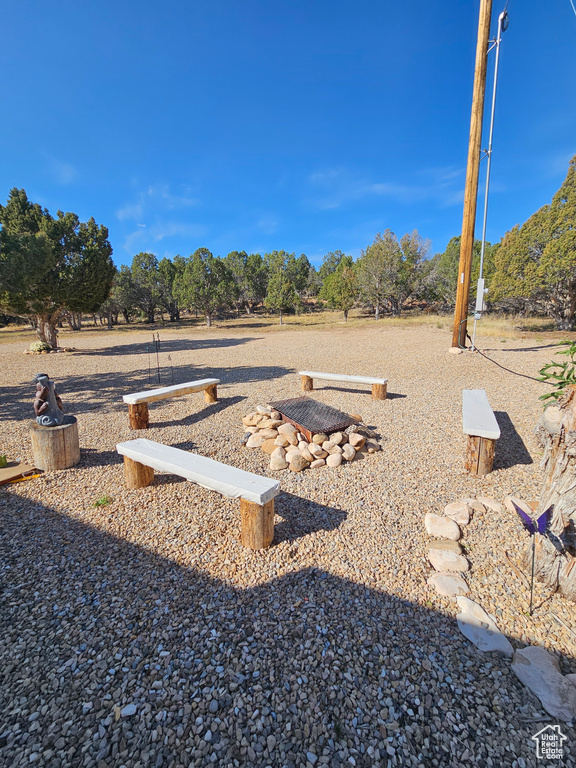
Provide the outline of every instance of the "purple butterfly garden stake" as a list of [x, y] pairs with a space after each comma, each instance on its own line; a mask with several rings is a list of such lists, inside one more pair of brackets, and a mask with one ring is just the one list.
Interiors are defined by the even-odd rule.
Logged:
[[535, 535], [537, 531], [541, 536], [546, 533], [552, 517], [553, 505], [551, 506], [535, 520], [534, 520], [523, 510], [512, 501], [513, 505], [523, 524], [530, 534], [532, 538], [532, 556], [530, 606], [529, 612], [531, 617], [533, 613], [533, 593], [534, 577], [535, 555]]

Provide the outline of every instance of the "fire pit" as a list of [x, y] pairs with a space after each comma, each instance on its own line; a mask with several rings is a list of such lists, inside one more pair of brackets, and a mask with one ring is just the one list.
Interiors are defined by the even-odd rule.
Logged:
[[353, 424], [357, 424], [358, 420], [347, 414], [334, 408], [307, 397], [298, 397], [269, 404], [281, 414], [285, 421], [292, 424], [311, 441], [314, 434], [322, 433], [327, 434], [345, 429]]

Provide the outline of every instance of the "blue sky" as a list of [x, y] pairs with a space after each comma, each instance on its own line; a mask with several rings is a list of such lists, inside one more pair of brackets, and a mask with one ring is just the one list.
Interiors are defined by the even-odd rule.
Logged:
[[[411, 4], [381, 0], [163, 0], [76, 2], [27, 0], [2, 7], [2, 39], [0, 200], [5, 201], [12, 186], [25, 188], [30, 198], [52, 211], [69, 210], [108, 226], [116, 264], [129, 263], [135, 253], [147, 250], [162, 256], [187, 255], [203, 245], [219, 256], [235, 249], [263, 253], [277, 248], [305, 254], [317, 265], [325, 253], [338, 248], [357, 257], [378, 232], [390, 227], [399, 236], [415, 228], [432, 242], [432, 252], [443, 250], [450, 237], [460, 233], [479, 0], [412, 0]], [[502, 40], [487, 239], [494, 241], [549, 200], [565, 178], [569, 159], [576, 153], [576, 18], [569, 0], [509, 0], [510, 25]], [[506, 1], [493, 2], [493, 31]]]

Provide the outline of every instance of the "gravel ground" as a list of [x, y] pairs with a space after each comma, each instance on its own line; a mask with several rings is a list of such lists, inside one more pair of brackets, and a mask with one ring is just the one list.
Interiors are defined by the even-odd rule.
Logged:
[[[286, 328], [270, 333], [256, 327], [243, 331], [161, 332], [162, 384], [176, 382], [214, 376], [221, 379], [218, 404], [205, 406], [202, 393], [150, 405], [150, 431], [131, 434], [122, 394], [148, 388], [148, 331], [74, 335], [75, 353], [33, 357], [23, 355], [24, 342], [0, 345], [2, 434], [0, 452], [31, 463], [30, 430], [35, 373], [44, 369], [55, 380], [67, 411], [78, 416], [82, 461], [76, 467], [0, 488], [0, 764], [8, 766], [258, 766], [533, 766], [540, 765], [531, 736], [550, 721], [536, 698], [515, 679], [508, 660], [478, 652], [457, 630], [455, 601], [438, 596], [425, 582], [430, 573], [423, 516], [455, 500], [479, 496], [538, 498], [541, 479], [534, 431], [541, 409], [542, 384], [506, 372], [477, 354], [449, 355], [447, 331], [377, 327], [304, 331]], [[314, 398], [360, 416], [383, 437], [383, 451], [338, 468], [274, 473], [281, 483], [273, 547], [256, 553], [239, 545], [239, 504], [174, 477], [158, 475], [152, 487], [126, 491], [115, 443], [139, 436], [194, 451], [253, 472], [268, 474], [268, 456], [241, 447], [241, 418], [257, 404], [299, 395], [299, 368], [388, 377], [388, 400], [372, 401], [367, 388], [319, 382]], [[538, 586], [535, 616], [527, 616], [527, 584], [515, 568], [525, 536], [519, 522], [507, 512], [476, 514], [464, 532], [471, 596], [492, 614], [515, 647], [540, 643], [559, 655], [564, 673], [576, 672], [576, 613], [574, 605]], [[475, 480], [464, 473], [465, 438], [461, 426], [462, 388], [484, 388], [503, 428], [492, 474]], [[501, 364], [532, 377], [553, 354], [550, 344], [520, 340], [485, 343], [486, 353]], [[562, 724], [567, 739], [563, 764], [576, 765], [575, 729]], [[94, 507], [106, 495], [112, 502]]]

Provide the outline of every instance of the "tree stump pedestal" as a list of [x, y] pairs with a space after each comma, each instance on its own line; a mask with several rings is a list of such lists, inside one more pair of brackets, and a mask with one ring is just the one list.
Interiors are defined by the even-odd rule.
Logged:
[[80, 452], [77, 419], [73, 416], [67, 416], [64, 424], [52, 427], [45, 427], [34, 422], [31, 427], [31, 439], [34, 458], [34, 465], [39, 469], [46, 471], [64, 469], [74, 466], [81, 460]]

